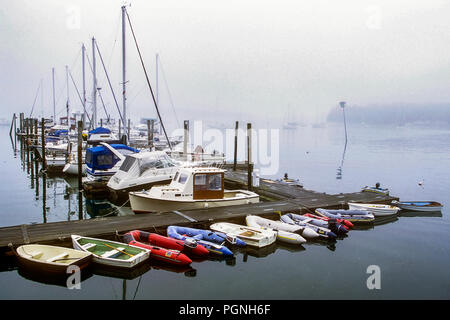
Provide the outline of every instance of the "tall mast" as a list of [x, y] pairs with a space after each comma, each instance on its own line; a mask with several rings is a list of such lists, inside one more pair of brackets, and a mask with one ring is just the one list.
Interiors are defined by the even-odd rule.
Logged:
[[85, 53], [86, 49], [83, 42], [82, 47], [82, 81], [83, 89], [82, 87], [83, 93], [82, 91], [83, 97], [83, 114], [82, 118], [83, 128], [84, 128], [86, 120], [86, 98], [85, 79]]
[[[159, 82], [158, 75], [159, 59], [159, 55], [157, 52], [156, 57], [156, 73], [155, 71], [156, 78], [156, 104], [159, 105]], [[161, 135], [162, 129], [162, 125], [160, 120], [159, 128], [159, 132]]]
[[55, 82], [54, 80], [55, 70], [53, 66], [52, 71], [52, 78], [53, 96], [53, 124], [56, 125], [56, 111], [55, 94]]
[[94, 129], [96, 128], [97, 124], [97, 108], [96, 103], [97, 87], [96, 68], [96, 63], [95, 44], [95, 39], [93, 36], [92, 41], [92, 53], [93, 57], [92, 61], [93, 75], [93, 112], [92, 125]]
[[129, 134], [127, 130], [127, 123], [126, 102], [126, 43], [125, 34], [126, 30], [125, 27], [126, 19], [125, 21], [126, 15], [126, 7], [125, 5], [121, 7], [122, 9], [122, 63], [123, 71], [122, 69], [123, 80], [122, 84], [123, 88], [123, 113], [122, 111], [124, 126], [125, 126], [124, 131], [126, 133], [128, 140], [129, 138]]
[[70, 132], [70, 113], [69, 96], [69, 82], [68, 80], [69, 76], [68, 67], [67, 65], [65, 66], [66, 70], [66, 78], [67, 96], [67, 102], [66, 106], [67, 110], [67, 122]]

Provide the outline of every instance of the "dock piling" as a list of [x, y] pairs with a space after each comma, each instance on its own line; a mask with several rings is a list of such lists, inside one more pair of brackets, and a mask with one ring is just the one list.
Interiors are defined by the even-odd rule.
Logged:
[[252, 142], [251, 123], [247, 123], [247, 152], [248, 164], [247, 162], [248, 168], [247, 174], [248, 182], [248, 190], [251, 191], [252, 189], [252, 176], [253, 172], [252, 155], [251, 149], [252, 147]]
[[238, 137], [238, 133], [239, 121], [236, 121], [235, 128], [234, 148], [234, 156], [233, 171], [236, 171], [237, 163], [237, 149]]
[[82, 139], [83, 123], [82, 121], [78, 121], [77, 136], [78, 139], [77, 144], [77, 152], [78, 160], [77, 158], [78, 166], [78, 201], [79, 213], [79, 217], [80, 221], [83, 217], [82, 200], [82, 192], [83, 188], [82, 183], [82, 173], [83, 175], [82, 168], [83, 161], [82, 156]]
[[45, 143], [45, 120], [46, 119], [42, 118], [41, 123], [41, 138], [42, 156], [42, 168], [44, 172], [47, 168], [46, 160]]

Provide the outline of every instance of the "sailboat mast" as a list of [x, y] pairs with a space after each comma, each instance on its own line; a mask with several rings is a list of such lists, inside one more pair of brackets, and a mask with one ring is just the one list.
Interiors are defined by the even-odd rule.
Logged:
[[96, 63], [95, 44], [95, 39], [93, 36], [92, 41], [92, 52], [93, 60], [92, 58], [93, 78], [93, 121], [92, 125], [94, 129], [96, 128], [97, 124], [97, 107], [96, 103], [97, 87], [96, 68]]
[[67, 124], [69, 128], [69, 132], [70, 130], [70, 125], [71, 127], [70, 120], [70, 113], [69, 96], [69, 80], [68, 82], [69, 76], [68, 67], [67, 65], [65, 66], [66, 70], [66, 78], [67, 96], [67, 102], [66, 106], [67, 110]]
[[126, 24], [126, 7], [122, 5], [122, 60], [122, 69], [123, 83], [122, 81], [123, 91], [122, 93], [123, 97], [123, 110], [122, 112], [123, 116], [124, 132], [126, 133], [128, 140], [129, 138], [129, 134], [127, 124], [126, 102], [126, 38], [125, 40], [126, 27], [125, 22]]
[[56, 125], [56, 110], [55, 93], [55, 82], [54, 78], [55, 74], [55, 70], [53, 66], [52, 71], [52, 78], [53, 102], [53, 124]]
[[82, 47], [82, 77], [83, 93], [82, 91], [83, 97], [83, 113], [82, 118], [83, 128], [84, 128], [86, 120], [86, 97], [85, 78], [85, 53], [86, 49], [83, 42]]

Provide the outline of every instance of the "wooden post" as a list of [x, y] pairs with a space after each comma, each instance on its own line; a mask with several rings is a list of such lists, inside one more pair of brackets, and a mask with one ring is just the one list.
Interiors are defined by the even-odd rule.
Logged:
[[21, 113], [19, 115], [19, 123], [20, 133], [23, 133], [23, 128], [24, 130], [23, 125], [24, 127], [23, 121], [24, 115], [25, 114]]
[[148, 139], [148, 147], [151, 151], [153, 147], [153, 134], [154, 124], [154, 120], [147, 120]]
[[36, 145], [39, 143], [37, 143], [38, 139], [38, 119], [36, 119], [38, 118], [34, 119], [34, 133], [33, 140]]
[[46, 160], [45, 143], [45, 120], [46, 119], [42, 118], [41, 127], [41, 138], [42, 156], [42, 165], [44, 172], [47, 168]]
[[248, 173], [247, 171], [248, 179], [248, 190], [251, 191], [252, 189], [252, 175], [253, 169], [252, 158], [251, 145], [252, 147], [251, 134], [251, 123], [247, 123], [247, 147], [248, 167]]
[[130, 139], [130, 132], [131, 124], [130, 119], [128, 119], [127, 130], [127, 140], [129, 143]]
[[78, 195], [79, 219], [82, 220], [83, 218], [82, 196], [82, 192], [83, 188], [82, 183], [82, 174], [83, 176], [82, 167], [83, 162], [82, 153], [82, 139], [83, 123], [82, 121], [78, 121], [78, 130], [77, 135], [78, 139], [77, 143], [78, 169]]
[[187, 149], [189, 137], [189, 120], [184, 120], [184, 131], [183, 148], [183, 156], [185, 157], [185, 161], [187, 161], [188, 158]]
[[119, 139], [121, 139], [121, 121], [119, 121], [119, 128], [118, 133], [119, 131], [118, 136], [119, 134]]
[[14, 125], [16, 115], [14, 112], [13, 117], [11, 124], [10, 130], [9, 134], [11, 138], [12, 136], [12, 132]]
[[235, 127], [235, 131], [234, 148], [234, 158], [233, 171], [236, 171], [237, 167], [237, 153], [238, 147], [237, 149], [238, 137], [238, 131], [239, 121], [236, 121]]

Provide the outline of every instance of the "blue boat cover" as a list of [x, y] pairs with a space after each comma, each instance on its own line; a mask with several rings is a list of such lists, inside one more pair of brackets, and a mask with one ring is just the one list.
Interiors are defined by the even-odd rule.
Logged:
[[59, 129], [61, 130], [57, 130], [53, 132], [51, 132], [50, 131], [49, 136], [54, 136], [58, 137], [66, 135], [67, 137], [68, 131], [69, 130], [63, 129]]
[[[95, 146], [97, 147], [88, 148], [86, 151], [86, 157], [85, 162], [88, 167], [93, 170], [107, 170], [113, 168], [120, 159], [104, 146]], [[126, 145], [120, 144], [111, 144], [110, 146], [117, 150], [124, 155], [139, 152], [139, 150], [133, 148]]]
[[89, 131], [89, 135], [94, 134], [108, 134], [112, 132], [107, 128], [101, 127], [99, 127], [93, 130]]

